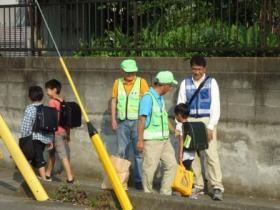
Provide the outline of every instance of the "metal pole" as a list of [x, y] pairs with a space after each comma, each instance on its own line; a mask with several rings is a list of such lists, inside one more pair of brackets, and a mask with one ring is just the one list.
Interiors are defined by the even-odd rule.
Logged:
[[61, 56], [60, 51], [59, 51], [55, 41], [49, 27], [44, 15], [43, 14], [43, 13], [39, 4], [37, 0], [35, 0], [35, 4], [36, 3], [40, 13], [44, 22], [48, 32], [54, 45], [57, 52], [59, 56], [60, 58]]
[[67, 67], [58, 49], [47, 22], [42, 11], [40, 6], [37, 0], [35, 0], [35, 1], [42, 16], [42, 18], [45, 24], [53, 42], [56, 50], [59, 56], [59, 60], [63, 69], [64, 72], [71, 86], [72, 90], [81, 109], [83, 115], [88, 127], [88, 131], [91, 139], [91, 141], [94, 146], [106, 172], [110, 180], [113, 187], [115, 193], [119, 201], [122, 208], [122, 209], [127, 210], [132, 210], [133, 208], [131, 203], [126, 192], [123, 187], [114, 167], [111, 162], [110, 158], [106, 149], [97, 131], [93, 126], [89, 119], [88, 115], [86, 111], [79, 95], [76, 87], [74, 83]]

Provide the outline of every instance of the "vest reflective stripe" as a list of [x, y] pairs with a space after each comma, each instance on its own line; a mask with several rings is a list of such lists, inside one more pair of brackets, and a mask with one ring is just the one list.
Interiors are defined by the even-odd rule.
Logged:
[[[195, 117], [208, 117], [210, 116], [211, 98], [211, 82], [212, 80], [213, 79], [209, 78], [204, 85], [197, 96], [193, 101], [190, 107], [190, 116]], [[188, 102], [189, 101], [196, 90], [197, 89], [194, 84], [191, 76], [185, 79], [186, 97]]]
[[149, 125], [144, 129], [144, 140], [167, 140], [169, 137], [168, 116], [168, 115], [165, 109], [165, 105], [163, 103], [163, 107], [161, 108], [157, 101], [155, 97], [151, 92], [148, 92], [144, 95], [150, 95], [152, 98], [152, 113]]
[[124, 88], [124, 79], [122, 78], [118, 80], [118, 88], [117, 107], [117, 111], [118, 119], [123, 120], [127, 119], [130, 120], [134, 120], [138, 119], [138, 113], [139, 109], [140, 97], [141, 78], [137, 77], [135, 81], [132, 89], [129, 94], [128, 96]]

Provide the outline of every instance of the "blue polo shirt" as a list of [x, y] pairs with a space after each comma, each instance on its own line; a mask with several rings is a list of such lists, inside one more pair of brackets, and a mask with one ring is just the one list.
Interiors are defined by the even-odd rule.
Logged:
[[[139, 116], [146, 116], [145, 127], [147, 127], [150, 123], [151, 118], [152, 110], [153, 101], [152, 96], [148, 95], [144, 95], [141, 100], [140, 103], [139, 112]], [[164, 98], [157, 93], [153, 87], [152, 86], [149, 90], [149, 92], [153, 94], [153, 95], [156, 99], [160, 107], [162, 108], [164, 103]]]

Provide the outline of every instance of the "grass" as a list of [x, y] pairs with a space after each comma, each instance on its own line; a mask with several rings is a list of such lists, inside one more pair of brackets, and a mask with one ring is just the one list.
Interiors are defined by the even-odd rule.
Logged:
[[58, 187], [58, 188], [54, 196], [54, 200], [56, 201], [65, 202], [69, 202], [75, 205], [83, 206], [87, 207], [87, 210], [117, 210], [116, 204], [114, 200], [110, 191], [102, 191], [98, 192], [93, 195], [89, 195], [85, 190], [83, 190], [79, 184], [75, 184], [71, 185], [67, 184], [63, 184]]

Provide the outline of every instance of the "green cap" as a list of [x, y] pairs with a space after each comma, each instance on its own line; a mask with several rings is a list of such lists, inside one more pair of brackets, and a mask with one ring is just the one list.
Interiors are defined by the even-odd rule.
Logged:
[[157, 81], [162, 84], [170, 84], [177, 85], [178, 83], [174, 78], [173, 73], [169, 71], [160, 71], [156, 76]]
[[138, 68], [135, 60], [131, 59], [127, 59], [122, 61], [120, 66], [122, 70], [123, 68], [123, 70], [128, 73], [137, 72], [138, 70]]

